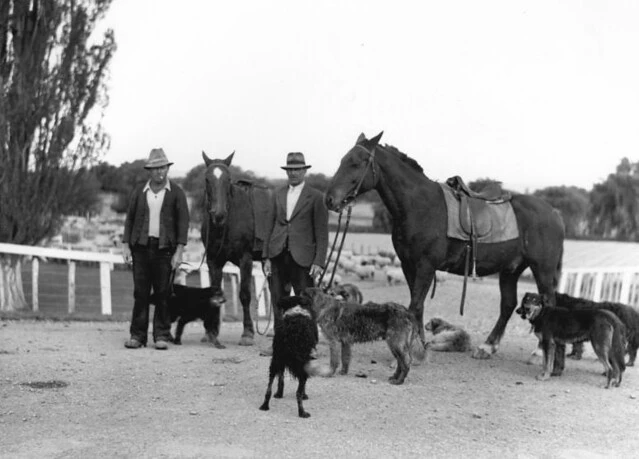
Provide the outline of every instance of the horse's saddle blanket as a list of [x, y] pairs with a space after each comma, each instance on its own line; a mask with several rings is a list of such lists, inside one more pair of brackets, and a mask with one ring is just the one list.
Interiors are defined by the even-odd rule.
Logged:
[[254, 251], [261, 251], [263, 248], [264, 240], [266, 236], [267, 224], [270, 220], [270, 214], [272, 206], [271, 199], [272, 191], [265, 187], [255, 185], [247, 181], [239, 181], [238, 183], [249, 193], [255, 225]]
[[518, 238], [519, 234], [517, 223], [513, 208], [509, 200], [493, 202], [456, 193], [450, 186], [444, 183], [439, 183], [444, 193], [448, 216], [447, 237], [468, 241], [475, 236], [478, 243], [493, 243], [502, 242]]

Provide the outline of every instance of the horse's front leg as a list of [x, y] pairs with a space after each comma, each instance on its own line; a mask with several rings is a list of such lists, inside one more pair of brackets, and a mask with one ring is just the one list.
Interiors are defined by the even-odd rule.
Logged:
[[422, 342], [425, 342], [425, 336], [423, 324], [424, 307], [424, 303], [426, 296], [435, 276], [435, 270], [428, 262], [420, 262], [415, 266], [408, 264], [405, 268], [402, 264], [402, 269], [409, 287], [411, 297], [409, 309], [415, 317], [418, 327]]
[[218, 339], [222, 314], [222, 306], [225, 301], [224, 295], [221, 287], [223, 278], [223, 266], [219, 266], [214, 262], [206, 260], [209, 270], [209, 279], [213, 294], [209, 302], [209, 314], [206, 315], [204, 320], [205, 336], [201, 341], [209, 342], [219, 349], [226, 348], [220, 343]]
[[250, 310], [251, 304], [251, 290], [253, 282], [252, 273], [253, 265], [252, 256], [245, 254], [242, 258], [240, 264], [240, 289], [239, 296], [243, 311], [243, 331], [239, 345], [248, 346], [252, 346], [254, 343], [254, 328]]
[[498, 350], [501, 339], [502, 338], [507, 324], [517, 304], [517, 283], [522, 271], [518, 270], [515, 272], [501, 272], [499, 276], [499, 284], [501, 296], [500, 305], [500, 314], [496, 323], [485, 343], [474, 349], [472, 357], [478, 359], [488, 359]]

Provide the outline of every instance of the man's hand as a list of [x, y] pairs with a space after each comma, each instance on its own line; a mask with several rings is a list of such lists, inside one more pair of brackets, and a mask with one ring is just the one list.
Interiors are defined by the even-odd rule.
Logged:
[[177, 247], [176, 251], [173, 256], [171, 262], [171, 266], [173, 270], [177, 269], [177, 268], [182, 262], [184, 247], [184, 245], [179, 244]]
[[271, 261], [269, 259], [265, 259], [267, 260], [264, 260], [262, 266], [264, 275], [267, 277], [270, 277], [272, 273], [271, 265]]
[[122, 253], [124, 261], [126, 264], [130, 264], [132, 261], [131, 252], [129, 244], [126, 243], [122, 245]]
[[318, 265], [314, 264], [312, 264], [310, 270], [310, 274], [311, 278], [315, 279], [316, 277], [320, 276], [323, 270], [323, 268]]

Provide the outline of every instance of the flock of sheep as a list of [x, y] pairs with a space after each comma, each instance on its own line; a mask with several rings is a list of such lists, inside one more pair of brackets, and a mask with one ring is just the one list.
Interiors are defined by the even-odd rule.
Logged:
[[[405, 279], [401, 267], [401, 262], [394, 252], [380, 251], [376, 254], [363, 255], [357, 254], [350, 250], [343, 250], [340, 255], [332, 284], [338, 285], [342, 283], [343, 276], [350, 274], [357, 276], [361, 280], [374, 280], [380, 276], [387, 281], [389, 285], [405, 283]], [[332, 274], [335, 269], [335, 262], [337, 258], [337, 252], [334, 252], [330, 257], [323, 283], [328, 283]]]

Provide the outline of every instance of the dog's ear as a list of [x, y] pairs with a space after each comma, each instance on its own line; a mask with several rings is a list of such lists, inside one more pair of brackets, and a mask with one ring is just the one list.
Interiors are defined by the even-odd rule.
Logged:
[[285, 311], [292, 308], [300, 303], [300, 297], [296, 296], [286, 296], [281, 298], [278, 302], [278, 306], [280, 310]]

